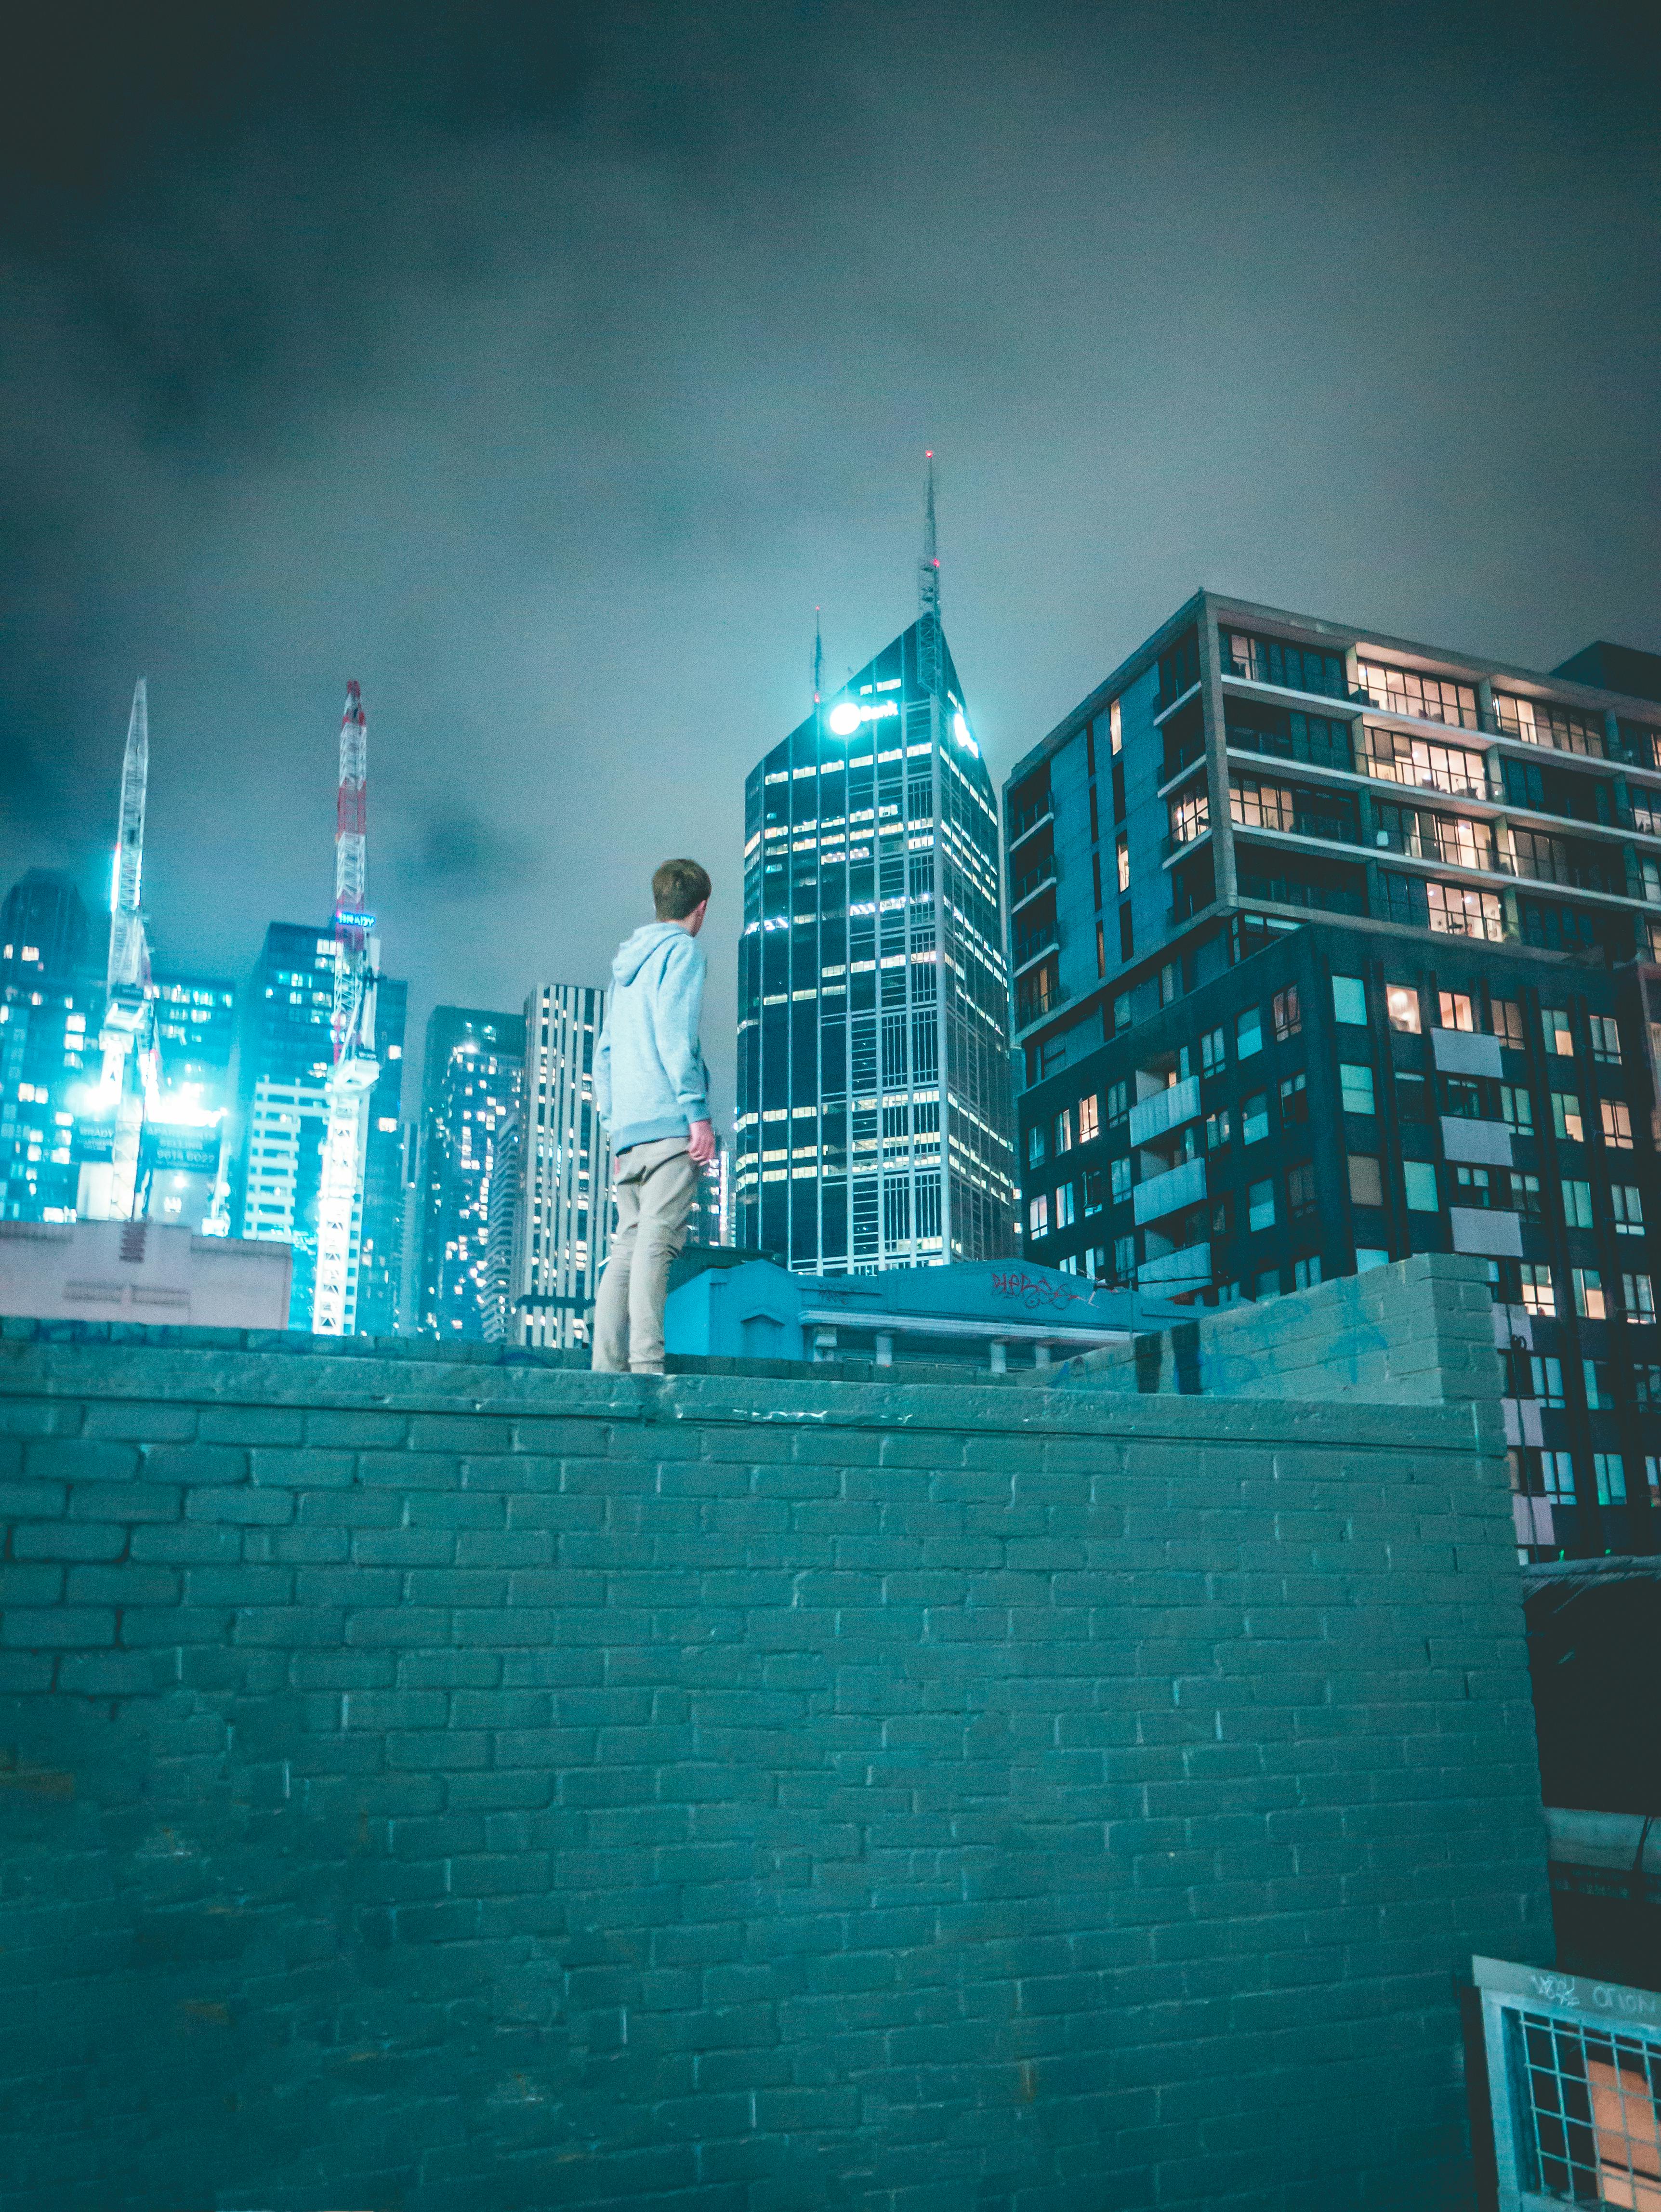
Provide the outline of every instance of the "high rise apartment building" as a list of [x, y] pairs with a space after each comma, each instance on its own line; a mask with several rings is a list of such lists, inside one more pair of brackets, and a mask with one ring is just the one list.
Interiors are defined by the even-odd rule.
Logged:
[[[1019, 764], [1006, 786], [1024, 1237], [1035, 1260], [1205, 1303], [1268, 1296], [1420, 1251], [1467, 1251], [1486, 1260], [1505, 1351], [1518, 1545], [1534, 1556], [1661, 1548], [1661, 1370], [1656, 1050], [1661, 1041], [1661, 661], [1605, 647], [1547, 676], [1318, 619], [1199, 593]], [[1620, 665], [1622, 693], [1585, 681]]]
[[517, 1121], [526, 1027], [522, 1015], [441, 1005], [429, 1015], [423, 1059], [421, 1146], [422, 1224], [420, 1330], [453, 1341], [485, 1341], [491, 1209], [502, 1139]]
[[102, 979], [91, 949], [93, 931], [85, 907], [72, 878], [56, 872], [33, 870], [11, 889], [0, 909], [0, 1218], [58, 1222], [75, 1218], [80, 1158], [76, 1146], [78, 1113], [84, 1092], [99, 1079], [98, 1024]]
[[507, 1304], [508, 1340], [522, 1345], [565, 1348], [590, 1342], [590, 1320], [598, 1278], [609, 1247], [611, 1157], [608, 1139], [593, 1106], [593, 1060], [606, 1009], [604, 989], [583, 985], [545, 985], [530, 995], [525, 1007], [526, 1052], [519, 1132], [519, 1203], [515, 1212]]
[[1013, 1170], [997, 806], [937, 614], [927, 611], [764, 757], [745, 782], [745, 913], [739, 956], [735, 1198], [738, 1243], [770, 1251], [797, 1271], [832, 1273], [999, 1256], [1011, 1248]]
[[[310, 1331], [313, 1317], [322, 1146], [327, 1127], [337, 945], [332, 929], [272, 922], [246, 992], [236, 1048], [237, 1139], [229, 1180], [229, 1212], [233, 1235], [287, 1241], [295, 1252], [289, 1327]], [[374, 1333], [387, 1333], [391, 1319], [382, 1283], [398, 1245], [399, 1113], [405, 986], [387, 980], [378, 988], [376, 1037], [380, 1069], [371, 1098], [362, 1194], [356, 1229], [354, 1260], [358, 1287], [348, 1301], [347, 1334], [361, 1330], [356, 1300], [368, 1292], [363, 1322], [374, 1321]], [[367, 1245], [372, 1265], [367, 1277], [361, 1267]]]

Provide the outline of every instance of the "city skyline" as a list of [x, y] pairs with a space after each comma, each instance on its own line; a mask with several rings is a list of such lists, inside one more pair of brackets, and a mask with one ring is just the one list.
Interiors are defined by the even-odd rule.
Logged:
[[[1542, 667], [1596, 635], [1658, 646], [1652, 490], [1660, 403], [1645, 363], [1655, 307], [1647, 150], [1655, 43], [1612, 9], [1565, 18], [1360, 5], [1311, 33], [1292, 9], [1207, 17], [1129, 9], [911, 10], [881, 31], [837, 5], [757, 24], [726, 2], [691, 20], [648, 8], [636, 29], [504, 4], [453, 29], [419, 0], [398, 23], [230, 17], [30, 23], [17, 78], [35, 88], [0, 153], [0, 270], [9, 281], [0, 449], [0, 585], [9, 621], [0, 681], [0, 879], [66, 866], [97, 903], [121, 721], [136, 675], [151, 683], [151, 926], [167, 957], [246, 973], [267, 921], [326, 907], [340, 682], [359, 677], [375, 721], [375, 908], [417, 1033], [435, 1003], [517, 1004], [534, 975], [601, 974], [663, 856], [692, 851], [709, 867], [712, 1066], [730, 1098], [741, 836], [728, 797], [753, 759], [806, 711], [816, 604], [835, 680], [908, 619], [919, 459], [937, 447], [955, 647], [995, 781], [1129, 641], [1202, 583]], [[343, 64], [353, 72], [353, 126], [338, 131]]]

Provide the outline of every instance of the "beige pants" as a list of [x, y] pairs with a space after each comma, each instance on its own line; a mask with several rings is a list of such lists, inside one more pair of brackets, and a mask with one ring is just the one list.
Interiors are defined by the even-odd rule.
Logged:
[[614, 1191], [618, 1219], [597, 1297], [593, 1368], [597, 1371], [661, 1374], [664, 1370], [664, 1313], [669, 1265], [684, 1244], [699, 1171], [690, 1157], [684, 1136], [633, 1146], [616, 1161]]

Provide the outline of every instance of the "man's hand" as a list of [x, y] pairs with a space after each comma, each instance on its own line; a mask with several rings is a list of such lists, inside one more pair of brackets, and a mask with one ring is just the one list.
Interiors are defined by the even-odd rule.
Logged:
[[702, 1167], [709, 1165], [715, 1157], [715, 1138], [712, 1121], [707, 1119], [693, 1121], [690, 1127], [688, 1149], [690, 1157], [696, 1165]]

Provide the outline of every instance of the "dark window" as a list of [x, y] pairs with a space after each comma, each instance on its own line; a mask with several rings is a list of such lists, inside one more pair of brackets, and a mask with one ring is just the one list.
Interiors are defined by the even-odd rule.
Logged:
[[1305, 1073], [1300, 1073], [1282, 1081], [1280, 1086], [1281, 1111], [1283, 1127], [1307, 1122], [1309, 1111]]
[[1312, 1163], [1305, 1162], [1295, 1165], [1288, 1170], [1287, 1185], [1289, 1217], [1294, 1220], [1314, 1213], [1317, 1206], [1316, 1186]]
[[1119, 926], [1122, 962], [1129, 962], [1134, 956], [1134, 934], [1131, 908], [1128, 903], [1121, 906], [1119, 912]]
[[1170, 651], [1160, 657], [1159, 663], [1159, 696], [1156, 702], [1156, 711], [1160, 711], [1192, 687], [1199, 677], [1197, 632], [1192, 629], [1183, 634]]

